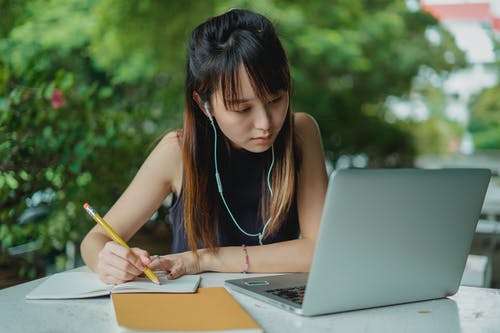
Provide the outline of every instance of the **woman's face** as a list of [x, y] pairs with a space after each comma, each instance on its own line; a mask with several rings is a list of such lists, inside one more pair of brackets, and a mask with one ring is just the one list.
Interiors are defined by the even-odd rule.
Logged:
[[278, 134], [282, 127], [286, 117], [289, 104], [289, 96], [287, 91], [281, 91], [265, 100], [260, 100], [255, 93], [247, 73], [243, 66], [240, 66], [239, 75], [239, 84], [240, 90], [238, 94], [239, 98], [234, 104], [229, 100], [230, 109], [225, 108], [222, 94], [220, 90], [213, 95], [211, 112], [223, 134], [227, 137], [234, 148], [243, 149], [251, 152], [258, 153], [268, 150], [273, 144]]

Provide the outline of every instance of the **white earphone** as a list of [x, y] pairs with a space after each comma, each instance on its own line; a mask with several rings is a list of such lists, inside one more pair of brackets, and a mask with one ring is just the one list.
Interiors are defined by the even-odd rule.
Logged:
[[213, 119], [211, 114], [210, 113], [209, 109], [209, 105], [207, 101], [206, 100], [203, 104], [204, 108], [208, 118], [209, 118], [209, 120], [213, 125]]
[[[263, 245], [262, 240], [266, 229], [270, 223], [271, 219], [269, 218], [264, 225], [260, 233], [249, 233], [242, 229], [236, 220], [231, 211], [226, 201], [223, 193], [223, 189], [218, 169], [217, 154], [217, 132], [212, 115], [210, 113], [209, 109], [209, 105], [206, 100], [203, 104], [205, 111], [214, 131], [214, 157], [215, 177], [218, 189], [218, 191], [226, 209], [236, 227], [245, 235], [251, 237], [258, 237], [260, 245]], [[271, 146], [272, 158], [271, 164], [268, 171], [267, 176], [267, 186], [272, 198], [272, 188], [270, 182], [270, 177], [274, 163], [275, 159], [274, 152], [274, 146], [275, 145]]]

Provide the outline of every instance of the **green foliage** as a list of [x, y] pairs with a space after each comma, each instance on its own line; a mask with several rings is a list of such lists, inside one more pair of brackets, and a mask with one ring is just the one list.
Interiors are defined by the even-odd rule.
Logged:
[[500, 149], [500, 99], [497, 97], [500, 96], [500, 86], [499, 85], [485, 89], [477, 96], [473, 100], [471, 104], [471, 117], [469, 125], [469, 129], [473, 136], [475, 146], [479, 149]]
[[[121, 183], [120, 188], [130, 179], [131, 173], [143, 157], [136, 153], [143, 147], [144, 139], [137, 140], [138, 133], [143, 134], [139, 120], [127, 114], [127, 104], [111, 95], [109, 82], [93, 80], [94, 73], [90, 73], [83, 63], [77, 72], [71, 72], [49, 62], [46, 67], [34, 66], [25, 68], [22, 76], [12, 74], [7, 77], [6, 88], [0, 98], [0, 128], [1, 132], [0, 159], [0, 201], [2, 205], [0, 216], [5, 237], [0, 237], [3, 249], [39, 239], [43, 240], [42, 252], [48, 252], [52, 250], [63, 251], [67, 240], [78, 241], [89, 226], [79, 213], [80, 205], [87, 200], [91, 200], [101, 207], [109, 198], [118, 196], [117, 182]], [[50, 209], [46, 220], [20, 225], [19, 219], [33, 194], [49, 189], [55, 193], [55, 200], [45, 203]], [[53, 58], [49, 51], [38, 55]], [[122, 168], [128, 172], [115, 173]], [[55, 100], [59, 92], [61, 98]]]
[[[17, 26], [11, 28], [8, 38], [0, 39], [0, 172], [0, 235], [1, 249], [0, 264], [6, 260], [6, 250], [14, 246], [40, 241], [42, 245], [37, 256], [29, 255], [28, 266], [45, 254], [56, 252], [63, 253], [67, 241], [78, 242], [94, 223], [84, 215], [80, 205], [89, 200], [98, 209], [105, 212], [123, 190], [147, 154], [147, 147], [157, 135], [169, 128], [180, 126], [179, 117], [168, 117], [162, 105], [163, 97], [155, 93], [165, 84], [154, 80], [127, 84], [115, 84], [111, 77], [97, 69], [88, 54], [89, 35], [84, 28], [75, 39], [77, 28], [90, 26], [95, 19], [88, 15], [92, 2], [66, 1], [28, 2]], [[49, 215], [23, 224], [20, 217], [27, 207], [47, 206]], [[55, 193], [55, 199], [35, 205], [31, 203], [33, 196], [50, 190]], [[20, 273], [32, 271], [21, 267]]]
[[[421, 66], [425, 65], [438, 73], [464, 66], [463, 56], [456, 48], [449, 34], [439, 28], [433, 18], [422, 12], [409, 12], [403, 0], [369, 1], [298, 1], [268, 0], [200, 1], [40, 0], [10, 1], [0, 0], [0, 172], [0, 239], [4, 257], [6, 248], [30, 242], [42, 241], [40, 253], [27, 259], [28, 264], [47, 253], [57, 251], [57, 265], [62, 266], [65, 260], [61, 254], [68, 241], [78, 242], [93, 224], [82, 211], [81, 206], [87, 200], [104, 213], [123, 190], [147, 154], [147, 149], [154, 139], [166, 131], [181, 126], [186, 47], [190, 31], [205, 19], [234, 7], [254, 9], [268, 16], [275, 22], [290, 59], [294, 84], [294, 110], [312, 113], [321, 126], [325, 147], [335, 159], [342, 154], [366, 153], [373, 165], [388, 166], [409, 165], [416, 151], [410, 125], [400, 122], [387, 123], [386, 97], [391, 95], [404, 96]], [[20, 218], [27, 207], [47, 208], [48, 215], [28, 223], [20, 223]], [[431, 43], [424, 37], [428, 28], [436, 29], [441, 37], [439, 43]], [[53, 199], [35, 203], [34, 196], [53, 192]], [[22, 272], [32, 274], [32, 270], [22, 267]]]
[[17, 25], [17, 21], [22, 17], [25, 7], [27, 0], [19, 0], [15, 1], [9, 0], [0, 0], [0, 11], [1, 15], [0, 24], [0, 38], [3, 38], [8, 35], [8, 34], [13, 27]]
[[[383, 160], [387, 154], [396, 154], [403, 161], [411, 161], [416, 149], [409, 133], [403, 130], [400, 123], [387, 124], [385, 120], [387, 109], [383, 104], [389, 95], [404, 96], [410, 89], [414, 78], [422, 66], [426, 66], [438, 73], [449, 71], [465, 66], [464, 54], [455, 46], [452, 36], [439, 27], [434, 19], [428, 14], [420, 11], [412, 12], [407, 9], [404, 1], [337, 1], [327, 4], [321, 1], [236, 1], [243, 7], [253, 8], [267, 15], [276, 22], [289, 56], [294, 82], [294, 110], [309, 112], [318, 120], [322, 131], [325, 148], [333, 153], [334, 160], [341, 154], [365, 153], [373, 160]], [[439, 43], [432, 43], [425, 38], [425, 31], [433, 28], [440, 37]]]
[[102, 0], [91, 10], [96, 21], [91, 36], [90, 52], [93, 59], [99, 67], [113, 73], [113, 80], [120, 82], [129, 82], [141, 79], [150, 79], [161, 73], [167, 76], [169, 80], [178, 81], [174, 85], [182, 87], [187, 41], [191, 30], [210, 15], [214, 15], [213, 1], [138, 1]]

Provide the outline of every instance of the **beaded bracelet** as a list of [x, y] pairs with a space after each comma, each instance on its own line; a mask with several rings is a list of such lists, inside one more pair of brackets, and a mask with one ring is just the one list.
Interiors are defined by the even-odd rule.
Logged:
[[242, 273], [246, 274], [247, 272], [248, 274], [249, 266], [249, 258], [247, 249], [245, 244], [242, 244], [242, 248], [244, 253], [245, 259], [245, 263], [244, 268]]

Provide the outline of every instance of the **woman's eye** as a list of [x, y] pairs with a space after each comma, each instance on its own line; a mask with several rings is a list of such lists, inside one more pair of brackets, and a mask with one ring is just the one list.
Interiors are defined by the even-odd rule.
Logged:
[[244, 108], [246, 109], [235, 110], [233, 111], [240, 113], [244, 113], [250, 110], [250, 108]]
[[281, 100], [283, 96], [280, 96], [276, 98], [271, 100], [269, 103], [270, 104], [275, 104], [281, 101]]

